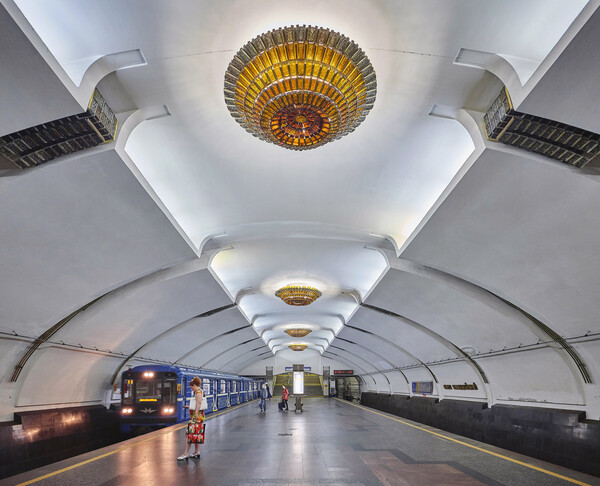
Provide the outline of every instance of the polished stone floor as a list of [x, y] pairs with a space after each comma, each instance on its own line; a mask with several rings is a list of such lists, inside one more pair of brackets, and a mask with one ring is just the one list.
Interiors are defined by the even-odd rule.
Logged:
[[413, 422], [337, 399], [305, 398], [303, 413], [279, 412], [273, 400], [266, 414], [260, 414], [256, 401], [208, 417], [206, 428], [206, 444], [201, 446], [201, 458], [178, 462], [176, 458], [184, 449], [184, 432], [182, 424], [161, 430], [0, 481], [0, 485], [96, 485], [109, 486], [132, 485], [209, 485], [240, 486], [261, 484], [284, 485], [439, 485], [600, 485], [600, 479], [497, 448]]

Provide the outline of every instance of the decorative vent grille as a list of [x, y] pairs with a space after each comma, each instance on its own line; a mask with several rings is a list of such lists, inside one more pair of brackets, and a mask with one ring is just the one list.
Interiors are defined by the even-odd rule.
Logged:
[[583, 167], [600, 152], [600, 135], [595, 133], [544, 118], [515, 111], [505, 86], [484, 116], [486, 135], [489, 140], [496, 141], [543, 155], [577, 167]]
[[0, 153], [19, 168], [24, 169], [40, 165], [61, 156], [93, 147], [114, 140], [116, 134], [118, 123], [115, 115], [102, 96], [99, 91], [95, 90], [86, 112], [56, 120], [0, 137]]

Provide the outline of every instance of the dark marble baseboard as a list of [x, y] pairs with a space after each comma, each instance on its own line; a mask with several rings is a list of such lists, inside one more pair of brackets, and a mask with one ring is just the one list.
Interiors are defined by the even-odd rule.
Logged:
[[99, 405], [91, 406], [15, 413], [14, 421], [0, 423], [0, 479], [96, 449], [120, 441], [121, 437], [117, 413]]
[[441, 401], [434, 398], [372, 393], [363, 393], [360, 400], [363, 405], [493, 445], [600, 477], [600, 422], [585, 419], [585, 412], [545, 408], [504, 405], [495, 405], [488, 408], [487, 403], [446, 399]]

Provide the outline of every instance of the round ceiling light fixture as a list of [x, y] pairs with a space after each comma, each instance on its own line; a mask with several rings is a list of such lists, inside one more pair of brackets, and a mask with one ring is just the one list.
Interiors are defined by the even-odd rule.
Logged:
[[309, 329], [288, 329], [284, 331], [286, 333], [292, 337], [299, 338], [307, 336], [313, 330]]
[[316, 299], [323, 295], [318, 289], [312, 287], [294, 284], [292, 284], [281, 288], [275, 292], [275, 295], [283, 300], [287, 305], [304, 306], [312, 304]]
[[241, 48], [230, 63], [225, 74], [224, 93], [227, 106], [234, 119], [249, 132], [260, 139], [293, 150], [303, 150], [315, 148], [337, 139], [351, 132], [363, 121], [374, 104], [377, 86], [375, 72], [368, 58], [358, 45], [345, 36], [325, 28], [304, 25], [279, 28], [258, 36]]
[[293, 344], [288, 347], [294, 351], [302, 351], [307, 348], [307, 345], [301, 344]]

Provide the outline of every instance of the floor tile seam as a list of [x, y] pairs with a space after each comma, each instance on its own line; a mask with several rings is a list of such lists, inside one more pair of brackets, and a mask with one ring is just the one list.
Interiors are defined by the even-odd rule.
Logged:
[[432, 435], [446, 439], [452, 442], [496, 457], [537, 471], [566, 481], [581, 486], [593, 486], [588, 483], [571, 478], [516, 459], [479, 447], [427, 429], [397, 418], [388, 414], [376, 411], [362, 405], [347, 402], [336, 397], [335, 400], [343, 403], [381, 416], [398, 422], [408, 426], [422, 431]]
[[[72, 465], [67, 467], [18, 484], [15, 486], [26, 486], [40, 481], [69, 471], [85, 465], [134, 447], [157, 439], [187, 427], [187, 424], [183, 425], [177, 426], [172, 426], [160, 431], [148, 438], [141, 440], [132, 442], [124, 446], [118, 447], [117, 449]], [[215, 418], [231, 411], [240, 409], [252, 403], [253, 402], [246, 402], [246, 403], [235, 406], [214, 414], [209, 415], [205, 420]], [[85, 454], [90, 454], [94, 452], [89, 452]]]

